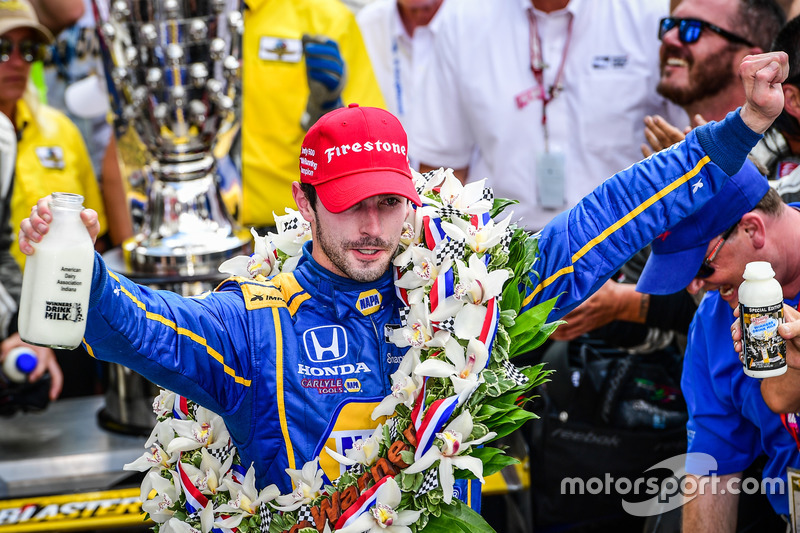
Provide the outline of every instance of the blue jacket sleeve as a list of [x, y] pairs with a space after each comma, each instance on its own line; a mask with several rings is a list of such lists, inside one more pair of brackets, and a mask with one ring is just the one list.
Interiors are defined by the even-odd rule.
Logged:
[[[121, 364], [135, 371], [154, 383], [183, 395], [224, 416], [237, 409], [251, 385], [253, 370], [247, 338], [248, 324], [242, 296], [238, 291], [214, 292], [191, 298], [184, 298], [170, 291], [159, 291], [138, 285], [120, 275], [108, 271], [102, 259], [96, 254], [87, 322], [92, 326], [87, 328], [84, 340], [90, 355]], [[241, 332], [234, 338], [230, 332]]]
[[729, 176], [735, 174], [742, 165], [749, 151], [761, 137], [746, 126], [736, 111], [728, 115], [723, 122], [706, 124], [689, 133], [684, 141], [631, 166], [608, 179], [573, 208], [555, 217], [538, 235], [539, 255], [530, 276], [531, 284], [525, 291], [521, 312], [525, 312], [537, 304], [558, 296], [555, 307], [548, 317], [550, 321], [561, 318], [594, 292], [631, 257], [667, 229], [693, 213], [718, 192]]

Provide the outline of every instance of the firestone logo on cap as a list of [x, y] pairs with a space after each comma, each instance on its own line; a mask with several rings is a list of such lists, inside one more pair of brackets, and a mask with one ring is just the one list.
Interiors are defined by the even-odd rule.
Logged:
[[308, 132], [301, 148], [300, 169], [302, 180], [313, 184], [320, 183], [358, 172], [381, 171], [396, 171], [409, 177], [406, 134], [398, 120], [384, 109], [352, 106], [334, 111], [322, 117]]
[[[332, 163], [334, 158], [371, 151], [391, 153], [407, 158], [406, 150], [406, 146], [396, 142], [388, 142], [380, 140], [373, 141], [357, 142], [350, 144], [342, 144], [327, 148], [323, 152], [325, 163]], [[301, 156], [300, 160], [301, 166], [301, 174], [312, 177], [319, 165], [315, 159], [308, 159], [316, 157], [316, 152], [313, 148], [303, 147], [301, 150]]]

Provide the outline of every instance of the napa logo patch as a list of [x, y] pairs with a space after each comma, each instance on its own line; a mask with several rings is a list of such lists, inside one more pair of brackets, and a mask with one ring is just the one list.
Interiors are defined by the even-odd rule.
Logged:
[[327, 363], [343, 359], [347, 356], [348, 350], [348, 345], [346, 331], [341, 325], [326, 325], [306, 330], [303, 334], [303, 340], [308, 359], [313, 363]]
[[379, 310], [382, 302], [382, 296], [378, 290], [374, 289], [360, 293], [357, 299], [356, 307], [365, 317]]
[[361, 384], [359, 380], [355, 378], [349, 378], [345, 380], [344, 385], [345, 390], [350, 393], [360, 392], [361, 388]]
[[37, 147], [35, 150], [37, 157], [43, 167], [47, 168], [60, 170], [65, 168], [64, 154], [62, 148], [58, 146], [53, 146], [51, 147]]

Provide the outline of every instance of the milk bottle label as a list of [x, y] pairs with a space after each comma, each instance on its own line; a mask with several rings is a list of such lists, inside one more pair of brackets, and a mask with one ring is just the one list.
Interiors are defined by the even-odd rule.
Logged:
[[785, 341], [777, 331], [778, 326], [784, 322], [782, 303], [778, 303], [770, 306], [754, 307], [740, 305], [740, 313], [742, 318], [743, 332], [742, 338], [744, 363], [746, 369], [752, 372], [770, 371], [783, 367], [786, 363], [786, 348]]

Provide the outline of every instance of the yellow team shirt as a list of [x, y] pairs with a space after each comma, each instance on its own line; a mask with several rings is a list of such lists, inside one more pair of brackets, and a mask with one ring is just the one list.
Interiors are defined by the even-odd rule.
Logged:
[[347, 82], [342, 96], [345, 106], [349, 103], [385, 108], [385, 104], [354, 16], [346, 6], [337, 0], [248, 0], [244, 15], [243, 61], [242, 130], [243, 202], [242, 221], [245, 226], [266, 226], [274, 224], [273, 212], [282, 216], [285, 207], [296, 208], [291, 193], [291, 183], [299, 180], [299, 153], [305, 132], [299, 125], [307, 104], [309, 92], [301, 40], [304, 33], [327, 36], [337, 42], [346, 66]]
[[[41, 123], [47, 126], [40, 128], [24, 101], [20, 100], [17, 105], [16, 120], [17, 131], [22, 133], [18, 143], [16, 167], [11, 202], [11, 225], [16, 234], [22, 220], [30, 214], [31, 208], [39, 199], [53, 192], [68, 192], [84, 196], [83, 206], [97, 211], [100, 224], [100, 234], [105, 233], [107, 224], [99, 185], [94, 174], [90, 158], [78, 128], [61, 112], [42, 104], [39, 110]], [[25, 257], [20, 251], [18, 246], [12, 245], [12, 254], [20, 265], [24, 266]]]

